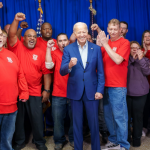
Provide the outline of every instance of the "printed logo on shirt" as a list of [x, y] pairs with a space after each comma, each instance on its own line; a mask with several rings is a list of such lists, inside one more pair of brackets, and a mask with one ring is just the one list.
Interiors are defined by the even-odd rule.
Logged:
[[9, 63], [13, 63], [12, 59], [9, 57], [7, 57]]
[[117, 48], [118, 47], [113, 47], [112, 50], [116, 52]]
[[33, 60], [37, 60], [38, 56], [38, 55], [33, 54]]
[[55, 51], [56, 49], [56, 47], [52, 47], [52, 51]]

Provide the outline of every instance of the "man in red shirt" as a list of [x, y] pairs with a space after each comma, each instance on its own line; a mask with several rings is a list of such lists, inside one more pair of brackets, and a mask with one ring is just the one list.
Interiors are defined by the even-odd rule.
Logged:
[[55, 150], [62, 150], [63, 147], [66, 143], [66, 141], [64, 129], [64, 119], [66, 115], [67, 109], [68, 107], [69, 111], [70, 122], [69, 135], [70, 146], [74, 147], [73, 132], [73, 126], [71, 110], [70, 101], [67, 97], [66, 99], [67, 93], [67, 87], [68, 75], [64, 76], [61, 76], [59, 72], [61, 65], [64, 47], [68, 45], [69, 43], [69, 41], [67, 35], [63, 33], [60, 33], [57, 37], [57, 43], [59, 47], [59, 49], [57, 49], [54, 51], [52, 51], [52, 49], [55, 43], [53, 40], [54, 39], [49, 40], [47, 44], [46, 59], [46, 68], [51, 69], [53, 68], [54, 70], [54, 77], [52, 99], [52, 114], [54, 122], [54, 134]]
[[105, 89], [103, 103], [104, 101], [104, 115], [107, 127], [110, 134], [109, 138], [108, 136], [109, 141], [103, 149], [107, 150], [110, 149], [129, 150], [130, 145], [128, 141], [127, 142], [128, 132], [128, 117], [126, 99], [127, 88], [126, 90], [127, 82], [127, 74], [128, 68], [127, 70], [129, 56], [130, 54], [130, 45], [129, 41], [125, 39], [120, 36], [120, 32], [121, 30], [119, 22], [117, 19], [113, 19], [109, 21], [107, 30], [110, 36], [110, 40], [106, 36], [104, 31], [100, 31], [98, 36], [97, 39], [97, 43], [99, 46], [103, 46], [101, 49], [102, 51], [104, 67], [105, 79]]
[[[47, 150], [47, 148], [45, 145], [45, 140], [43, 137], [43, 118], [42, 107], [42, 103], [48, 100], [50, 91], [50, 74], [51, 72], [47, 69], [45, 67], [45, 54], [42, 50], [37, 47], [35, 47], [37, 39], [37, 37], [36, 32], [32, 29], [27, 30], [24, 35], [24, 41], [23, 43], [18, 39], [16, 35], [17, 29], [19, 22], [25, 19], [25, 15], [22, 13], [17, 13], [15, 16], [14, 20], [11, 25], [10, 28], [8, 36], [8, 45], [9, 49], [15, 53], [19, 59], [23, 68], [28, 85], [29, 91], [29, 96], [30, 94], [29, 100], [25, 104], [21, 102], [18, 103], [18, 114], [16, 124], [16, 129], [14, 137], [15, 144], [14, 146], [14, 150], [19, 150], [25, 147], [25, 142], [24, 119], [24, 115], [26, 111], [27, 111], [31, 124], [32, 127], [34, 143], [36, 144], [37, 149], [42, 150]], [[41, 96], [42, 76], [44, 79], [44, 90], [42, 93], [42, 98]]]
[[3, 47], [3, 33], [1, 29], [0, 30], [0, 78], [0, 149], [3, 150], [12, 150], [12, 139], [15, 129], [15, 125], [17, 113], [17, 98], [19, 94], [19, 101], [23, 103], [24, 103], [28, 100], [29, 96], [28, 88], [27, 84], [22, 68], [18, 59], [15, 54], [4, 48]]

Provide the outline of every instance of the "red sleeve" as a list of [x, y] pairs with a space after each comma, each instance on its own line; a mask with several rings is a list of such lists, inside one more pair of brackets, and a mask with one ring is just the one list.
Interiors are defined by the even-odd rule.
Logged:
[[9, 41], [7, 39], [8, 49], [13, 52], [18, 56], [20, 54], [18, 53], [20, 49], [21, 51], [22, 45], [22, 44], [18, 38], [17, 37], [17, 41], [14, 46], [11, 47], [9, 44]]
[[130, 53], [130, 42], [128, 40], [124, 39], [122, 43], [121, 44], [121, 45], [118, 49], [116, 53], [123, 57], [126, 61], [128, 61]]
[[28, 100], [29, 98], [29, 94], [28, 87], [24, 74], [23, 70], [20, 63], [19, 64], [19, 68], [18, 77], [18, 81], [19, 95], [19, 99], [24, 99]]
[[24, 42], [23, 36], [21, 36], [21, 42]]

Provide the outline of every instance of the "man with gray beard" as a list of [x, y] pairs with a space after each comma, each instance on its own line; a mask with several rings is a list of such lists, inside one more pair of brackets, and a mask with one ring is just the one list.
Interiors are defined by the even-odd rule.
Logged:
[[[29, 99], [26, 103], [22, 103], [20, 100], [18, 103], [18, 113], [16, 123], [16, 128], [14, 136], [14, 139], [15, 145], [13, 146], [14, 150], [19, 150], [25, 147], [25, 139], [24, 120], [24, 116], [27, 111], [30, 121], [33, 133], [33, 136], [34, 142], [38, 150], [47, 150], [47, 148], [45, 145], [45, 140], [43, 137], [43, 120], [42, 107], [42, 103], [48, 100], [50, 92], [50, 73], [52, 72], [45, 68], [45, 53], [37, 47], [35, 47], [37, 41], [37, 37], [36, 32], [32, 29], [27, 30], [24, 35], [24, 41], [23, 43], [18, 39], [16, 35], [17, 29], [19, 22], [25, 19], [25, 14], [21, 13], [17, 13], [10, 27], [8, 37], [8, 49], [12, 51], [16, 54], [20, 61], [24, 71], [26, 80], [27, 80], [29, 91]], [[44, 81], [44, 90], [42, 93], [42, 98], [41, 95], [42, 77], [43, 75]]]

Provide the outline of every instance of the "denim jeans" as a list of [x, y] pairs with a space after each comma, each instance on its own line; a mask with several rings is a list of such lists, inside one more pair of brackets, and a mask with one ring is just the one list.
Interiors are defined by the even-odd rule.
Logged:
[[52, 99], [52, 114], [54, 122], [54, 140], [55, 144], [61, 144], [65, 142], [66, 140], [64, 128], [64, 120], [66, 116], [67, 108], [68, 110], [68, 112], [70, 120], [70, 126], [68, 135], [69, 137], [69, 141], [72, 142], [74, 141], [73, 136], [73, 123], [72, 118], [71, 107], [70, 100], [68, 98], [62, 97], [57, 97], [53, 96]]
[[4, 114], [0, 114], [0, 150], [13, 150], [12, 147], [12, 140], [15, 129], [15, 125], [17, 113], [17, 111], [13, 112], [15, 113]]
[[129, 150], [130, 145], [128, 141], [127, 142], [128, 132], [128, 114], [126, 100], [126, 96], [127, 90], [126, 88], [118, 87], [105, 87], [103, 105], [104, 103], [104, 115], [107, 127], [110, 134], [109, 138], [108, 136], [109, 141], [115, 143], [115, 144], [119, 144], [123, 147], [124, 147], [128, 150]]

